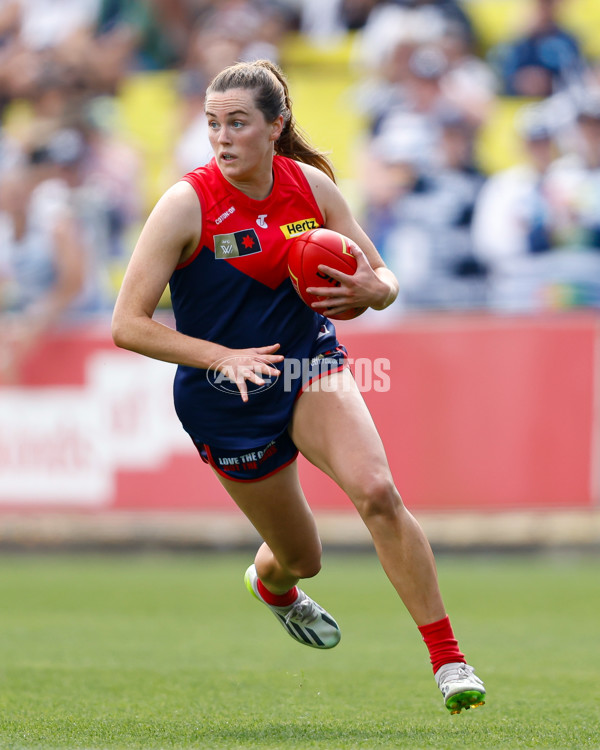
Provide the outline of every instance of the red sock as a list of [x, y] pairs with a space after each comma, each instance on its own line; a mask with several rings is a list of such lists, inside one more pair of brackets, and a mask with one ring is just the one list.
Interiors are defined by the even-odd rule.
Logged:
[[434, 674], [445, 664], [456, 662], [466, 662], [465, 658], [458, 647], [458, 643], [454, 636], [450, 622], [449, 617], [447, 616], [440, 620], [423, 626], [418, 628], [429, 651]]
[[298, 595], [297, 587], [295, 586], [287, 592], [281, 595], [278, 595], [271, 592], [266, 588], [260, 579], [257, 579], [257, 585], [258, 591], [263, 600], [267, 603], [274, 606], [288, 606], [294, 603]]

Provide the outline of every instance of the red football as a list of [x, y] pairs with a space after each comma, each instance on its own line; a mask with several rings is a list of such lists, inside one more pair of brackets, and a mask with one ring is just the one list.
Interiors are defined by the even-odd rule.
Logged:
[[[328, 275], [317, 270], [319, 265], [325, 265], [350, 275], [356, 271], [357, 262], [350, 248], [357, 247], [352, 240], [334, 231], [322, 227], [309, 230], [296, 237], [290, 247], [288, 257], [288, 269], [293, 286], [304, 303], [310, 306], [312, 302], [319, 301], [326, 298], [307, 293], [306, 288], [311, 287], [338, 286], [339, 282]], [[367, 307], [357, 307], [335, 315], [328, 315], [331, 319], [344, 320], [358, 317]], [[319, 310], [322, 314], [327, 315], [327, 310]]]

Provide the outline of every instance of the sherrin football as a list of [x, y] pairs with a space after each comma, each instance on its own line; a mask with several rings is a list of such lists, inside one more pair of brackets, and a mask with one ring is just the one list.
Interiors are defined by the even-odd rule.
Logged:
[[[352, 276], [357, 269], [357, 261], [350, 248], [357, 248], [354, 242], [340, 233], [322, 227], [306, 231], [294, 239], [290, 247], [288, 257], [288, 268], [291, 281], [296, 291], [305, 304], [310, 306], [312, 302], [323, 300], [324, 297], [307, 293], [306, 288], [313, 287], [339, 286], [340, 282], [318, 269], [318, 265], [325, 265]], [[357, 307], [335, 315], [328, 315], [326, 309], [318, 311], [328, 317], [337, 320], [348, 320], [356, 317], [365, 311], [366, 307]]]

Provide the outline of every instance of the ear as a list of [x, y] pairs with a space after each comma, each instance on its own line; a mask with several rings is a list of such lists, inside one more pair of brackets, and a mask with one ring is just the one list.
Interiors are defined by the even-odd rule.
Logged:
[[276, 120], [272, 124], [272, 131], [270, 139], [276, 142], [281, 135], [284, 125], [284, 120], [283, 115], [279, 115]]

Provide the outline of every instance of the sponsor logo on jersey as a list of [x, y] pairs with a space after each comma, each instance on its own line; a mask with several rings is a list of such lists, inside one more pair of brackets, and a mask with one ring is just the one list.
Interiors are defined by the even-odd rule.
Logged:
[[286, 239], [290, 239], [299, 235], [308, 230], [318, 228], [319, 224], [315, 218], [310, 218], [306, 219], [303, 219], [279, 226]]
[[233, 206], [229, 208], [218, 217], [215, 221], [217, 225], [223, 222], [224, 220], [235, 212], [235, 206], [234, 208]]
[[260, 244], [255, 230], [252, 228], [228, 234], [215, 235], [214, 239], [215, 247], [215, 258], [220, 259], [229, 259], [262, 252], [262, 248]]
[[268, 228], [268, 226], [266, 220], [267, 214], [260, 214], [256, 220], [256, 224], [261, 228]]

